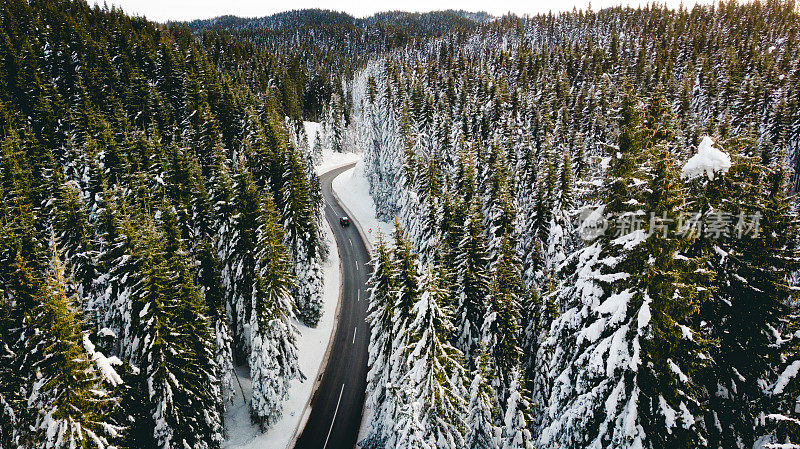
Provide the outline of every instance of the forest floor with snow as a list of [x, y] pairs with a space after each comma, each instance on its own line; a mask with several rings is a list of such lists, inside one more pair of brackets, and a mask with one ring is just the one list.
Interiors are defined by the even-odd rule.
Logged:
[[284, 403], [284, 410], [282, 419], [262, 434], [256, 426], [251, 425], [249, 410], [251, 387], [249, 376], [246, 368], [237, 368], [238, 381], [234, 380], [236, 395], [232, 404], [229, 404], [225, 416], [227, 439], [223, 445], [223, 449], [285, 449], [293, 438], [296, 429], [300, 426], [306, 406], [313, 392], [315, 381], [321, 369], [324, 356], [333, 332], [338, 304], [341, 279], [339, 256], [333, 234], [327, 221], [323, 220], [322, 230], [330, 252], [328, 260], [324, 262], [324, 299], [323, 314], [316, 328], [311, 328], [295, 321], [299, 331], [297, 343], [300, 367], [306, 378], [303, 382], [292, 380], [288, 398]]
[[[344, 152], [336, 152], [329, 148], [323, 147], [319, 165], [315, 166], [317, 174], [321, 174], [341, 166], [357, 161], [362, 158], [362, 153]], [[305, 121], [303, 122], [308, 140], [309, 148], [314, 148], [316, 139], [320, 138], [322, 130], [320, 123], [316, 122]]]

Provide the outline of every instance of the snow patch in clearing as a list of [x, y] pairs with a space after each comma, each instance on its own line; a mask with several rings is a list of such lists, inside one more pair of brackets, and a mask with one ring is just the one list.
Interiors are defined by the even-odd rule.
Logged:
[[320, 164], [315, 166], [317, 174], [321, 174], [336, 168], [353, 163], [361, 159], [362, 155], [361, 153], [343, 153], [335, 152], [332, 150], [323, 148], [321, 160]]
[[303, 121], [303, 124], [306, 134], [308, 140], [309, 148], [314, 148], [315, 143], [317, 139], [321, 136], [322, 129], [321, 128], [321, 123], [317, 122], [309, 121]]
[[339, 257], [334, 236], [327, 221], [323, 219], [322, 228], [325, 240], [331, 250], [328, 260], [323, 262], [324, 280], [323, 292], [324, 296], [323, 314], [316, 328], [310, 328], [299, 322], [294, 322], [299, 331], [297, 342], [300, 368], [307, 378], [303, 381], [292, 380], [288, 399], [284, 404], [283, 418], [262, 434], [256, 426], [251, 425], [250, 418], [249, 404], [252, 388], [247, 368], [237, 367], [234, 383], [236, 394], [233, 403], [228, 405], [225, 416], [227, 439], [223, 444], [223, 449], [286, 449], [294, 436], [295, 431], [301, 423], [305, 407], [313, 392], [314, 384], [322, 368], [321, 363], [332, 335], [336, 311], [338, 306], [340, 285]]
[[710, 181], [714, 179], [715, 173], [720, 172], [727, 173], [731, 166], [731, 159], [728, 154], [714, 147], [714, 141], [708, 136], [704, 136], [698, 148], [698, 152], [688, 160], [682, 169], [681, 177], [690, 179], [698, 177], [706, 174]]
[[[329, 148], [322, 147], [322, 153], [317, 165], [315, 165], [316, 174], [321, 174], [331, 170], [357, 161], [362, 157], [362, 153], [344, 152], [336, 152]], [[316, 144], [316, 140], [321, 136], [322, 130], [320, 122], [303, 121], [303, 123], [308, 140], [309, 148], [313, 150]]]
[[361, 226], [371, 247], [376, 247], [378, 240], [378, 236], [382, 234], [385, 241], [389, 239], [394, 229], [392, 224], [377, 220], [376, 208], [373, 200], [369, 193], [369, 183], [364, 174], [363, 159], [357, 163], [355, 167], [340, 174], [332, 183], [333, 190], [349, 212]]

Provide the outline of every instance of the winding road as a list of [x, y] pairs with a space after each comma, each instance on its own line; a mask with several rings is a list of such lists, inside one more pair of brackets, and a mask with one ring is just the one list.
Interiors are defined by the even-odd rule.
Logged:
[[[351, 449], [356, 446], [365, 399], [368, 356], [369, 330], [366, 322], [367, 308], [367, 282], [370, 275], [369, 254], [354, 223], [344, 228], [338, 223], [341, 216], [347, 215], [332, 193], [332, 181], [341, 173], [352, 168], [352, 164], [327, 172], [319, 177], [325, 204], [325, 213], [335, 236], [342, 265], [341, 309], [328, 361], [321, 374], [322, 378], [310, 404], [311, 409], [309, 417], [295, 445], [295, 449]], [[352, 223], [355, 217], [349, 217]]]

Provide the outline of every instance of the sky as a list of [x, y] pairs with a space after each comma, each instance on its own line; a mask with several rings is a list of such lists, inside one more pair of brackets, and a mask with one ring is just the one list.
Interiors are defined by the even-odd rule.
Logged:
[[[312, 8], [329, 9], [346, 12], [357, 17], [365, 17], [381, 11], [401, 10], [415, 12], [424, 12], [449, 9], [460, 9], [470, 11], [485, 11], [493, 15], [502, 15], [511, 11], [518, 15], [577, 9], [587, 9], [590, 0], [385, 0], [381, 1], [373, 0], [240, 0], [105, 0], [108, 6], [115, 5], [122, 8], [127, 14], [143, 16], [155, 21], [206, 19], [222, 15], [234, 15], [242, 17], [261, 17], [288, 10]], [[636, 5], [648, 3], [640, 0], [591, 0], [591, 8], [595, 10], [605, 7], [623, 4]], [[661, 0], [657, 3], [665, 3], [672, 7], [679, 7], [681, 0]], [[682, 3], [687, 6], [694, 4], [696, 0], [686, 0]], [[103, 4], [102, 0], [89, 0], [89, 2]]]

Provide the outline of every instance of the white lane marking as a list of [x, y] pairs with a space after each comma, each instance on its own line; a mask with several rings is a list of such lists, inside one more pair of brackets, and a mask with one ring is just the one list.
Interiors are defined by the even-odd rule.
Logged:
[[333, 416], [331, 425], [324, 444], [323, 449], [327, 448], [328, 441], [330, 437], [335, 420], [338, 410], [343, 392], [344, 384], [342, 384], [339, 397], [337, 401], [337, 405]]
[[356, 343], [355, 342], [356, 335], [357, 329], [357, 327], [355, 328], [354, 329], [353, 341], [352, 344]]
[[351, 247], [353, 246], [352, 241], [351, 239], [348, 239]]
[[356, 262], [356, 270], [358, 271], [359, 270], [358, 266], [358, 262], [356, 260], [355, 264]]
[[357, 301], [360, 301], [360, 290], [357, 290]]

